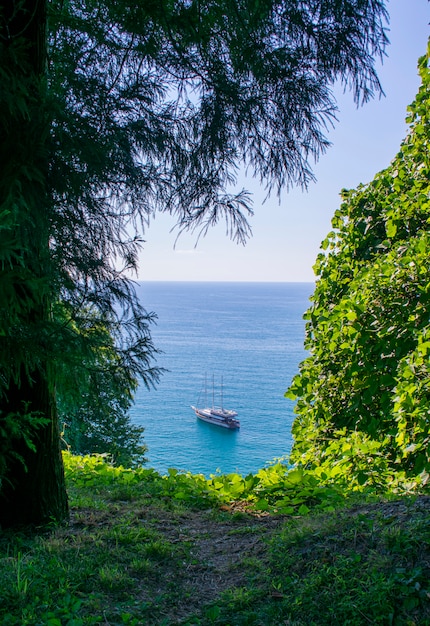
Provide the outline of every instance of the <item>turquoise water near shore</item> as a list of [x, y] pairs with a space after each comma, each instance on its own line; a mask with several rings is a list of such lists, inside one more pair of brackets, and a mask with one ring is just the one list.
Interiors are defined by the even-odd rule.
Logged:
[[[284, 398], [284, 393], [305, 355], [303, 314], [309, 305], [309, 298], [314, 288], [313, 283], [206, 283], [148, 282], [138, 284], [139, 296], [146, 309], [158, 314], [157, 325], [151, 329], [155, 346], [162, 351], [157, 360], [159, 366], [167, 369], [156, 389], [148, 391], [144, 386], [139, 387], [130, 413], [133, 423], [145, 426], [145, 442], [148, 447], [148, 466], [164, 474], [170, 468], [206, 474], [238, 472], [243, 475], [256, 471], [274, 459], [288, 455], [292, 445], [291, 428], [294, 417], [292, 402]], [[241, 427], [239, 431], [231, 431], [200, 422], [190, 407], [196, 404], [206, 376], [210, 385], [214, 376], [216, 392], [222, 377], [224, 407], [238, 410]]]

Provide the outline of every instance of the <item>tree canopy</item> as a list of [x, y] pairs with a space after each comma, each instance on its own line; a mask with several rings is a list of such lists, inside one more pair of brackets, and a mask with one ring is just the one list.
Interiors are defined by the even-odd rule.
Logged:
[[297, 400], [297, 416], [293, 427], [294, 441], [292, 461], [306, 466], [336, 468], [362, 484], [389, 480], [393, 473], [403, 473], [406, 480], [427, 481], [430, 470], [429, 446], [430, 442], [430, 256], [429, 226], [430, 222], [430, 94], [429, 47], [426, 55], [418, 61], [422, 84], [414, 102], [408, 108], [409, 131], [397, 155], [386, 169], [376, 175], [373, 181], [354, 190], [342, 192], [343, 201], [332, 221], [333, 229], [324, 241], [315, 266], [317, 281], [312, 304], [305, 317], [307, 321], [306, 344], [310, 355], [303, 363], [287, 394]]
[[[157, 210], [175, 214], [178, 227], [204, 233], [210, 226], [224, 219], [231, 238], [243, 243], [250, 233], [247, 217], [253, 209], [248, 191], [235, 189], [237, 169], [244, 163], [271, 192], [296, 184], [305, 186], [313, 179], [312, 164], [327, 148], [326, 128], [335, 121], [336, 103], [331, 89], [338, 80], [351, 90], [357, 104], [382, 91], [375, 70], [375, 60], [383, 55], [387, 41], [384, 26], [387, 16], [383, 0], [277, 0], [195, 0], [150, 2], [85, 0], [3, 0], [0, 4], [0, 113], [1, 150], [0, 203], [1, 272], [0, 331], [1, 342], [0, 415], [5, 464], [3, 475], [10, 478], [0, 486], [0, 500], [17, 513], [4, 523], [61, 518], [65, 514], [55, 399], [56, 371], [62, 364], [73, 364], [80, 353], [88, 363], [100, 347], [97, 325], [101, 319], [128, 380], [138, 375], [148, 386], [156, 382], [160, 371], [152, 364], [155, 353], [149, 330], [152, 318], [137, 299], [127, 273], [136, 268], [141, 231]], [[69, 317], [54, 316], [59, 301]], [[31, 434], [31, 425], [39, 426], [39, 435]], [[52, 501], [54, 491], [61, 506]]]

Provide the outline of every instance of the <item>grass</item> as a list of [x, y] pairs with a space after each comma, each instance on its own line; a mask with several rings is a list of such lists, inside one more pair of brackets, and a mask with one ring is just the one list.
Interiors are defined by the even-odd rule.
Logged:
[[0, 626], [84, 626], [98, 624], [113, 626], [187, 626], [196, 625], [239, 626], [246, 625], [279, 626], [368, 625], [407, 626], [430, 625], [430, 497], [424, 495], [368, 501], [362, 496], [330, 507], [329, 512], [310, 506], [308, 515], [288, 515], [248, 509], [242, 501], [226, 503], [224, 496], [217, 501], [202, 483], [176, 474], [164, 479], [149, 470], [135, 481], [131, 472], [113, 474], [101, 464], [96, 472], [84, 465], [69, 472], [70, 526], [53, 528], [41, 533], [3, 533], [0, 537]]

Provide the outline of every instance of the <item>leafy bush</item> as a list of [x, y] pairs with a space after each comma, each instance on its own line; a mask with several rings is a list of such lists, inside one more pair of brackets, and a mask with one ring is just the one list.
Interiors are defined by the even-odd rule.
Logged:
[[377, 174], [372, 182], [355, 190], [342, 192], [343, 202], [332, 221], [333, 230], [324, 241], [315, 266], [317, 282], [312, 305], [307, 314], [307, 345], [310, 355], [302, 364], [286, 395], [297, 401], [293, 432], [295, 439], [291, 460], [306, 467], [341, 468], [344, 481], [353, 481], [359, 486], [389, 482], [393, 472], [404, 472], [404, 479], [420, 484], [426, 483], [430, 471], [429, 442], [430, 404], [430, 286], [429, 263], [430, 237], [430, 166], [429, 153], [430, 133], [429, 120], [430, 88], [429, 53], [418, 61], [422, 84], [414, 102], [408, 109], [409, 132], [399, 152], [388, 168]]

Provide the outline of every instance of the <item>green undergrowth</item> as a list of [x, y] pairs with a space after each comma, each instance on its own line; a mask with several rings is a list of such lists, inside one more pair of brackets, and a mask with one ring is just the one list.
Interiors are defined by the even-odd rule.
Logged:
[[[299, 467], [292, 468], [279, 461], [244, 477], [236, 473], [211, 475], [208, 479], [204, 475], [170, 469], [166, 475], [161, 475], [151, 468], [127, 469], [110, 465], [103, 455], [79, 456], [63, 453], [69, 488], [93, 487], [93, 493], [108, 488], [117, 492], [133, 494], [139, 484], [149, 496], [154, 495], [158, 498], [167, 498], [199, 508], [204, 508], [240, 501], [251, 511], [287, 515], [305, 515], [312, 511], [332, 511], [358, 496], [371, 498], [380, 493], [395, 495], [414, 493], [423, 488], [421, 481], [406, 482], [404, 474], [379, 473], [379, 482], [375, 480], [374, 460], [368, 455], [366, 469], [362, 463], [358, 471], [354, 450], [349, 446], [345, 451], [340, 463], [331, 467], [322, 466], [311, 470], [306, 470]], [[361, 450], [360, 456], [365, 456]]]
[[242, 501], [252, 510], [288, 515], [296, 513], [303, 515], [314, 509], [331, 510], [345, 500], [345, 493], [333, 483], [312, 473], [299, 469], [288, 469], [286, 465], [278, 462], [253, 474], [244, 477], [236, 473], [221, 475], [212, 475], [208, 480], [204, 475], [170, 469], [166, 475], [161, 475], [152, 469], [139, 468], [134, 470], [111, 466], [102, 455], [86, 456], [74, 456], [66, 452], [64, 456], [67, 480], [71, 488], [89, 487], [93, 486], [95, 490], [109, 488], [124, 495], [128, 489], [131, 495], [139, 484], [149, 496], [154, 495], [158, 498], [170, 498], [177, 502], [182, 501], [199, 509], [232, 502]]
[[[423, 493], [411, 494], [379, 492], [352, 482], [350, 491], [326, 475], [287, 467], [279, 462], [245, 478], [235, 474], [209, 477], [171, 470], [164, 476], [151, 469], [130, 470], [110, 465], [103, 456], [80, 457], [64, 454], [71, 513], [69, 526], [0, 534], [0, 626], [86, 626], [97, 624], [112, 626], [165, 626], [218, 625], [303, 626], [380, 624], [390, 626], [430, 626], [430, 523], [430, 498]], [[399, 490], [400, 481], [390, 481]]]

